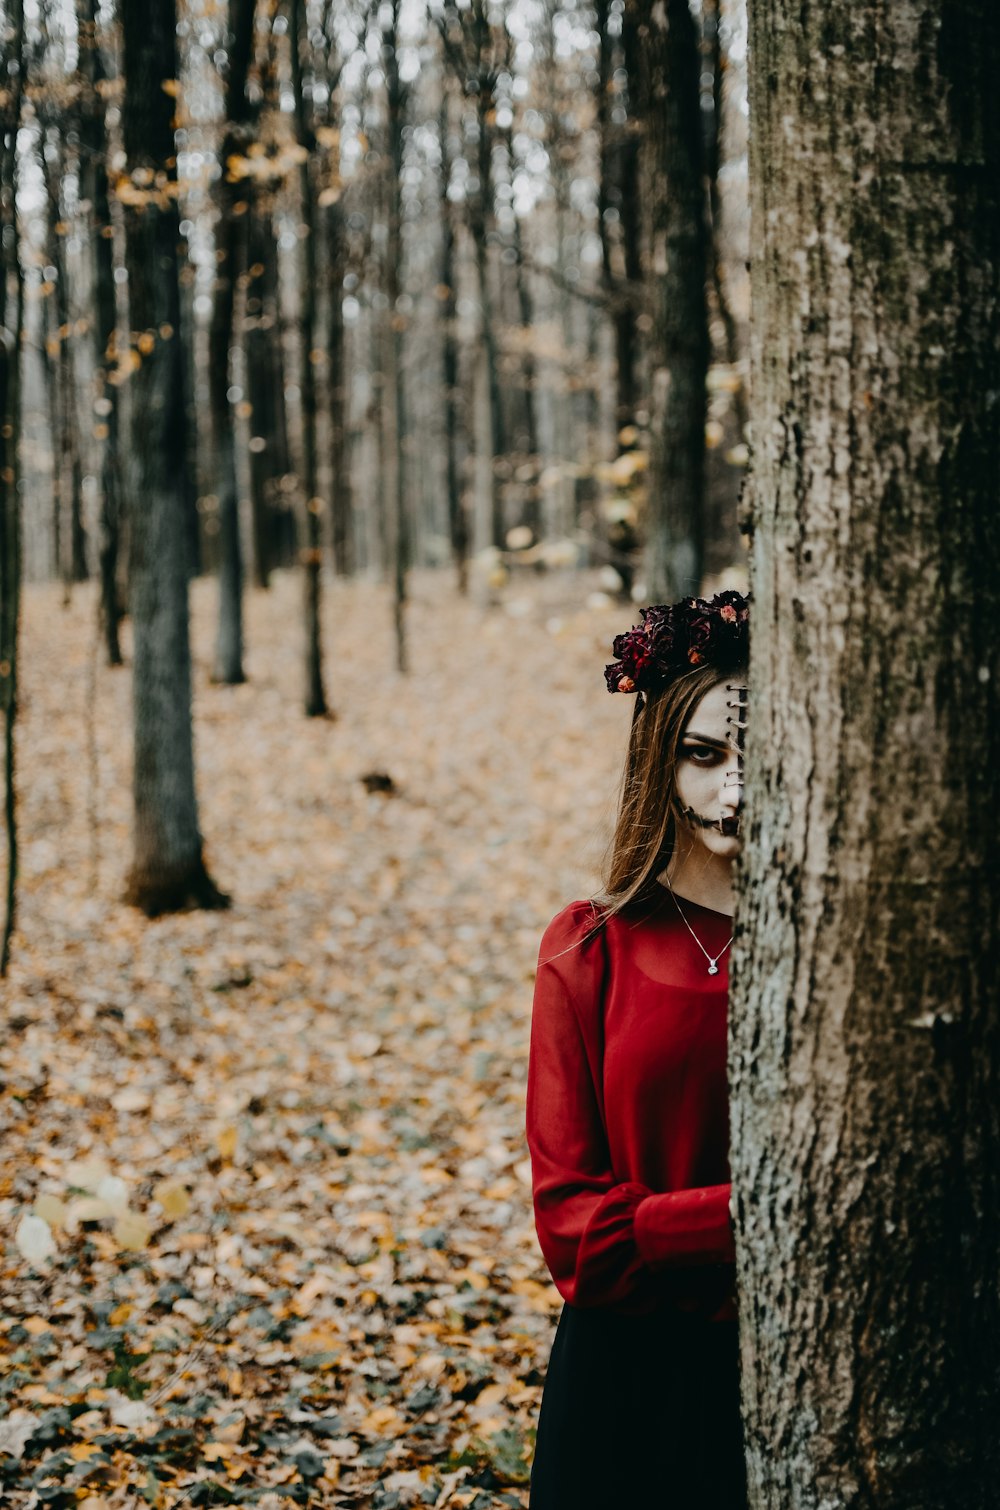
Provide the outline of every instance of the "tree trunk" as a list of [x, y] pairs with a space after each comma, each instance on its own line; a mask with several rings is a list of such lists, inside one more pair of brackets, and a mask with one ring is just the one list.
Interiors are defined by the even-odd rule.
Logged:
[[0, 708], [3, 718], [4, 820], [7, 855], [4, 928], [0, 942], [0, 977], [7, 974], [16, 907], [18, 864], [18, 838], [15, 783], [15, 739], [21, 574], [21, 518], [19, 489], [20, 389], [24, 295], [20, 261], [17, 210], [17, 138], [21, 120], [24, 83], [24, 0], [12, 0], [6, 11], [6, 30], [0, 80]]
[[[59, 571], [68, 596], [73, 583], [87, 579], [81, 500], [82, 481], [77, 430], [76, 389], [72, 355], [73, 324], [69, 296], [69, 284], [65, 242], [67, 227], [62, 215], [62, 186], [66, 173], [64, 133], [67, 128], [62, 119], [52, 123], [40, 140], [40, 156], [46, 187], [46, 228], [48, 235], [48, 253], [55, 275], [47, 304], [48, 324], [46, 346], [49, 374], [48, 391], [52, 460], [52, 504]], [[49, 157], [45, 150], [45, 136], [55, 155]]]
[[500, 385], [495, 313], [491, 289], [488, 239], [493, 220], [492, 127], [493, 93], [487, 69], [481, 65], [478, 78], [477, 112], [478, 134], [478, 191], [473, 197], [469, 212], [469, 225], [475, 250], [488, 400], [488, 421], [492, 544], [500, 549], [504, 546], [506, 529], [501, 471], [506, 450]]
[[213, 681], [230, 685], [244, 682], [242, 593], [243, 577], [233, 411], [229, 395], [231, 383], [230, 351], [235, 339], [234, 313], [237, 284], [246, 266], [248, 182], [237, 166], [247, 146], [247, 131], [252, 112], [246, 88], [252, 48], [256, 0], [229, 0], [228, 68], [225, 91], [226, 124], [220, 148], [221, 171], [214, 194], [217, 217], [215, 232], [216, 262], [214, 296], [209, 342], [209, 383], [214, 491], [218, 499], [219, 537], [219, 609]]
[[89, 208], [89, 228], [93, 259], [94, 293], [93, 329], [95, 362], [94, 409], [97, 420], [95, 431], [99, 444], [101, 496], [98, 556], [101, 586], [101, 614], [108, 665], [122, 665], [119, 632], [122, 609], [117, 581], [120, 529], [119, 425], [117, 387], [108, 381], [108, 370], [116, 343], [117, 321], [114, 276], [114, 246], [106, 163], [105, 75], [98, 38], [99, 0], [77, 0], [79, 68], [82, 83], [80, 117], [80, 167], [82, 200]]
[[250, 468], [254, 555], [254, 578], [257, 586], [266, 589], [277, 557], [276, 516], [279, 481], [287, 470], [288, 458], [282, 452], [278, 405], [283, 403], [280, 354], [280, 324], [277, 305], [277, 265], [269, 189], [254, 189], [249, 206], [249, 272], [244, 339], [247, 388], [251, 411]]
[[326, 207], [326, 248], [328, 275], [328, 318], [327, 341], [331, 462], [333, 493], [331, 518], [334, 567], [339, 576], [351, 576], [355, 570], [353, 494], [348, 439], [349, 415], [349, 397], [343, 311], [343, 285], [346, 256], [346, 235], [344, 206], [340, 199]]
[[[537, 410], [538, 373], [532, 344], [535, 319], [527, 269], [525, 265], [522, 227], [519, 216], [515, 214], [513, 224], [514, 273], [516, 286], [518, 315], [524, 343], [521, 367], [522, 377], [525, 451], [522, 461], [530, 470], [530, 477], [525, 477], [526, 489], [522, 506], [520, 523], [531, 529], [536, 541], [541, 535], [540, 486], [539, 479], [541, 470]], [[509, 151], [512, 159], [513, 149], [511, 144]]]
[[193, 757], [184, 476], [177, 460], [186, 454], [186, 417], [178, 260], [179, 235], [173, 117], [177, 75], [175, 0], [121, 0], [125, 89], [122, 116], [127, 178], [123, 196], [131, 330], [137, 333], [139, 363], [131, 378], [130, 492], [141, 505], [131, 510], [131, 602], [134, 633], [133, 689], [135, 736], [134, 797], [134, 855], [126, 898], [151, 915], [190, 906], [219, 906], [226, 902], [206, 872], [198, 823]]
[[388, 367], [385, 395], [392, 438], [391, 484], [394, 627], [397, 671], [407, 672], [407, 651], [405, 629], [406, 577], [409, 550], [403, 437], [404, 427], [403, 337], [407, 322], [399, 306], [401, 287], [402, 240], [401, 232], [402, 204], [403, 138], [405, 89], [400, 79], [397, 50], [398, 0], [391, 0], [382, 9], [382, 55], [386, 92], [391, 176], [388, 198], [388, 228], [386, 259], [386, 290], [389, 322]]
[[1000, 12], [985, 0], [830, 1], [820, 8], [757, 0], [751, 11], [754, 506], [751, 580], [754, 594], [747, 799], [751, 825], [743, 868], [733, 993], [732, 1138], [749, 1476], [754, 1510], [954, 1510], [995, 1506], [1000, 1475], [1000, 1109], [995, 1088], [1000, 1064], [1000, 723], [997, 621], [1000, 617], [1000, 426], [1000, 202]]
[[703, 488], [706, 382], [709, 354], [706, 301], [707, 243], [702, 165], [702, 133], [699, 96], [699, 57], [695, 26], [687, 0], [642, 0], [640, 33], [645, 71], [643, 117], [645, 126], [651, 223], [651, 269], [654, 307], [652, 420], [653, 427], [646, 554], [647, 591], [652, 600], [664, 600], [699, 591], [703, 567]]
[[636, 117], [640, 86], [637, 19], [630, 5], [621, 16], [621, 41], [617, 45], [610, 29], [611, 7], [608, 0], [596, 0], [595, 17], [599, 43], [596, 97], [597, 131], [599, 144], [598, 193], [598, 220], [602, 249], [602, 279], [609, 301], [615, 336], [616, 378], [615, 420], [620, 446], [634, 448], [637, 399], [637, 295], [642, 279], [638, 170], [640, 134]]
[[[706, 167], [710, 213], [710, 250], [711, 284], [716, 309], [723, 326], [725, 359], [739, 378], [740, 344], [736, 321], [730, 305], [723, 267], [722, 205], [719, 187], [719, 173], [723, 133], [724, 83], [725, 63], [722, 44], [722, 0], [710, 0], [703, 8], [703, 24], [712, 83], [712, 106], [711, 128], [707, 136]], [[741, 439], [745, 438], [745, 432], [749, 417], [746, 389], [741, 379], [731, 395]]]
[[440, 310], [442, 329], [442, 364], [448, 528], [452, 559], [456, 573], [457, 591], [464, 596], [468, 591], [469, 523], [461, 486], [458, 460], [459, 406], [462, 401], [459, 386], [459, 346], [458, 341], [454, 210], [447, 193], [452, 169], [452, 159], [449, 144], [449, 86], [447, 76], [442, 83], [442, 102], [439, 117], [439, 132], [441, 148], [441, 223]]
[[305, 0], [291, 0], [290, 50], [297, 140], [305, 153], [299, 169], [300, 211], [302, 226], [302, 256], [299, 289], [300, 397], [302, 418], [304, 513], [304, 543], [303, 548], [306, 667], [305, 711], [308, 717], [329, 716], [323, 683], [321, 625], [322, 555], [321, 517], [324, 505], [318, 494], [317, 429], [317, 397], [314, 353], [316, 334], [316, 221], [310, 159], [316, 144], [305, 101], [301, 48], [306, 27]]

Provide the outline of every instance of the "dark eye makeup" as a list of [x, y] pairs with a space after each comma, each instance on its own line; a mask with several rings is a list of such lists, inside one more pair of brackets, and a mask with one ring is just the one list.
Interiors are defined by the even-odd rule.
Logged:
[[728, 750], [721, 747], [693, 742], [682, 746], [682, 756], [698, 766], [707, 767], [714, 765], [728, 758]]

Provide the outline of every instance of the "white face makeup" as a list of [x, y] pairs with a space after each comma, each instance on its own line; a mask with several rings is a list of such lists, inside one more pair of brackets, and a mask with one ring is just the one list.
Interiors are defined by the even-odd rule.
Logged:
[[693, 848], [700, 847], [721, 858], [735, 858], [740, 846], [739, 817], [742, 800], [742, 755], [746, 713], [746, 686], [740, 681], [720, 682], [710, 689], [695, 706], [680, 743], [676, 781], [677, 801], [683, 812], [686, 834]]

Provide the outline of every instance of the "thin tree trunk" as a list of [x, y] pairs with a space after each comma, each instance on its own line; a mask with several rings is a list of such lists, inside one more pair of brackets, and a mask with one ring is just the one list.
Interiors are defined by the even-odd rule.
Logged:
[[[719, 184], [720, 153], [723, 130], [724, 91], [723, 86], [724, 64], [721, 36], [721, 0], [711, 0], [704, 8], [703, 21], [707, 34], [709, 60], [711, 69], [713, 102], [712, 127], [708, 137], [706, 172], [708, 182], [711, 223], [711, 240], [710, 251], [711, 283], [716, 309], [723, 326], [726, 360], [739, 379], [738, 365], [740, 354], [737, 327], [728, 298], [722, 260], [722, 220]], [[741, 378], [731, 396], [741, 437], [745, 436], [749, 415], [746, 389]]]
[[504, 546], [506, 528], [501, 471], [506, 450], [499, 372], [499, 363], [487, 241], [488, 204], [492, 189], [490, 128], [487, 121], [488, 109], [484, 107], [480, 112], [480, 138], [479, 161], [480, 187], [478, 197], [480, 201], [470, 218], [470, 227], [474, 243], [481, 315], [481, 330], [485, 357], [488, 400], [488, 421], [492, 544], [498, 547]]
[[290, 50], [297, 139], [305, 154], [299, 170], [300, 213], [303, 231], [299, 305], [300, 379], [302, 424], [305, 542], [301, 553], [304, 566], [306, 666], [305, 709], [307, 716], [329, 716], [323, 683], [321, 625], [322, 555], [321, 518], [324, 504], [318, 493], [317, 431], [317, 401], [315, 365], [317, 261], [316, 248], [316, 220], [310, 159], [316, 142], [307, 114], [302, 73], [301, 45], [306, 28], [305, 0], [291, 0]]
[[344, 203], [338, 200], [325, 209], [328, 280], [328, 316], [327, 339], [331, 461], [333, 488], [332, 511], [332, 540], [335, 571], [341, 576], [350, 576], [355, 570], [353, 496], [348, 440], [349, 411], [343, 311], [343, 285], [346, 255]]
[[6, 33], [0, 80], [0, 707], [3, 717], [4, 819], [7, 854], [4, 927], [0, 944], [0, 976], [7, 976], [16, 910], [19, 853], [15, 785], [15, 728], [18, 705], [18, 665], [21, 571], [21, 535], [19, 442], [21, 426], [20, 390], [24, 295], [19, 250], [17, 140], [21, 120], [24, 83], [24, 0], [11, 0], [6, 11]]
[[643, 110], [651, 209], [651, 274], [654, 308], [652, 403], [653, 426], [646, 553], [646, 589], [653, 600], [667, 600], [700, 590], [704, 551], [704, 440], [709, 349], [706, 302], [707, 242], [702, 164], [702, 130], [699, 97], [700, 63], [695, 25], [687, 0], [662, 0], [650, 6], [643, 0], [640, 33], [645, 73]]
[[407, 321], [399, 307], [401, 284], [402, 241], [401, 233], [402, 199], [404, 88], [400, 80], [397, 51], [398, 0], [390, 0], [383, 9], [382, 40], [383, 71], [385, 75], [391, 172], [388, 199], [388, 229], [386, 263], [386, 293], [388, 302], [389, 334], [387, 349], [389, 370], [385, 390], [393, 450], [392, 487], [393, 612], [397, 670], [403, 674], [408, 670], [405, 627], [406, 581], [409, 548], [403, 438], [404, 422], [403, 336]]
[[242, 589], [243, 575], [233, 413], [229, 395], [231, 383], [230, 351], [235, 339], [236, 286], [246, 266], [248, 185], [237, 165], [246, 147], [251, 108], [246, 88], [252, 48], [256, 0], [229, 0], [228, 68], [225, 91], [226, 124], [219, 153], [222, 170], [215, 186], [216, 225], [215, 234], [216, 263], [214, 297], [209, 340], [209, 382], [214, 490], [218, 500], [219, 536], [219, 608], [213, 680], [230, 685], [244, 682]]
[[264, 589], [269, 586], [270, 572], [275, 562], [275, 510], [278, 479], [287, 468], [279, 462], [277, 407], [283, 396], [277, 393], [275, 347], [281, 343], [276, 303], [276, 249], [272, 232], [268, 190], [253, 192], [249, 209], [249, 276], [244, 337], [247, 388], [252, 417], [250, 447], [250, 464], [254, 578], [257, 586]]
[[454, 211], [447, 192], [452, 170], [452, 162], [449, 146], [449, 92], [446, 78], [442, 84], [442, 101], [439, 119], [439, 132], [441, 147], [441, 261], [440, 276], [441, 296], [439, 304], [442, 328], [442, 370], [445, 412], [444, 419], [448, 528], [458, 592], [464, 596], [468, 590], [469, 523], [461, 486], [458, 461], [458, 445], [460, 418], [459, 361], [457, 318], [456, 270]]
[[142, 504], [131, 511], [131, 598], [134, 635], [133, 691], [135, 723], [134, 811], [134, 858], [126, 892], [128, 900], [151, 915], [192, 905], [214, 907], [226, 903], [205, 869], [195, 791], [191, 709], [191, 665], [188, 622], [188, 558], [185, 525], [185, 481], [177, 460], [186, 454], [186, 416], [178, 260], [179, 234], [173, 116], [177, 77], [175, 0], [121, 0], [125, 86], [122, 120], [128, 179], [123, 199], [131, 329], [137, 333], [140, 362], [131, 379], [130, 493]]
[[[537, 366], [531, 344], [535, 320], [527, 269], [525, 265], [522, 229], [520, 219], [515, 213], [513, 228], [514, 271], [518, 314], [524, 343], [521, 363], [526, 449], [525, 461], [531, 470], [520, 522], [530, 528], [537, 541], [541, 531], [539, 474], [541, 470], [537, 412]], [[511, 157], [514, 149], [509, 144]]]
[[1000, 12], [989, 2], [830, 0], [819, 9], [760, 0], [751, 9], [750, 65], [753, 282], [753, 625], [748, 744], [749, 840], [743, 870], [733, 992], [732, 1141], [748, 1462], [753, 1510], [986, 1510], [998, 1502], [1000, 1387], [1000, 826], [1000, 438], [995, 397], [1000, 390]]
[[[71, 373], [67, 357], [71, 333], [65, 252], [65, 227], [61, 213], [61, 187], [66, 172], [61, 122], [49, 125], [39, 139], [39, 159], [45, 181], [47, 253], [54, 275], [46, 302], [46, 351], [48, 375], [47, 391], [52, 473], [52, 512], [55, 552], [59, 575], [64, 585], [64, 598], [68, 600], [75, 577], [76, 532], [75, 521], [78, 511], [73, 495], [74, 477], [71, 433], [72, 417]], [[47, 147], [57, 154], [50, 158]]]
[[79, 69], [82, 83], [80, 117], [80, 166], [82, 199], [89, 208], [89, 229], [93, 260], [94, 292], [93, 330], [95, 359], [94, 407], [99, 448], [101, 494], [98, 556], [101, 587], [101, 614], [108, 665], [122, 665], [119, 632], [122, 609], [117, 581], [120, 534], [119, 420], [117, 387], [108, 381], [108, 370], [116, 343], [117, 320], [114, 275], [114, 240], [108, 192], [106, 157], [105, 75], [98, 38], [99, 0], [77, 0]]
[[[600, 41], [597, 93], [597, 121], [600, 152], [598, 183], [598, 217], [602, 248], [602, 279], [609, 298], [615, 341], [616, 383], [615, 425], [623, 447], [631, 449], [636, 443], [635, 427], [638, 398], [637, 375], [637, 294], [642, 278], [639, 203], [639, 126], [636, 109], [640, 91], [638, 29], [633, 6], [628, 4], [621, 18], [621, 40], [617, 47], [609, 29], [610, 6], [607, 0], [598, 0], [595, 13]], [[623, 110], [628, 100], [628, 120], [612, 120], [612, 108]], [[621, 71], [626, 76], [628, 93], [620, 81]], [[612, 217], [618, 230], [612, 232]]]

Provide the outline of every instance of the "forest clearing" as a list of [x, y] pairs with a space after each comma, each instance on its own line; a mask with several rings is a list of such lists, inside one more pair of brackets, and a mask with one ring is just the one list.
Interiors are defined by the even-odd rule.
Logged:
[[[10, 1484], [39, 1488], [46, 1504], [209, 1503], [480, 1506], [522, 1503], [541, 1378], [559, 1302], [535, 1243], [522, 1122], [531, 984], [541, 929], [558, 906], [596, 885], [624, 737], [623, 700], [597, 696], [614, 616], [578, 574], [529, 579], [492, 610], [444, 593], [432, 573], [414, 581], [411, 677], [391, 672], [391, 624], [383, 590], [362, 582], [340, 584], [326, 596], [334, 721], [301, 719], [297, 693], [296, 578], [282, 574], [248, 601], [248, 683], [234, 688], [210, 684], [213, 585], [192, 585], [199, 795], [210, 862], [233, 907], [148, 921], [121, 901], [130, 830], [129, 671], [94, 667], [91, 591], [34, 585], [25, 595], [25, 687], [18, 759], [25, 778], [20, 926], [8, 986], [10, 1032], [4, 1047], [5, 1391], [25, 1455], [0, 1457]], [[9, 1214], [30, 1207], [48, 1221], [57, 1249], [31, 1273]], [[369, 793], [360, 778], [375, 771], [392, 777], [395, 794]]]

